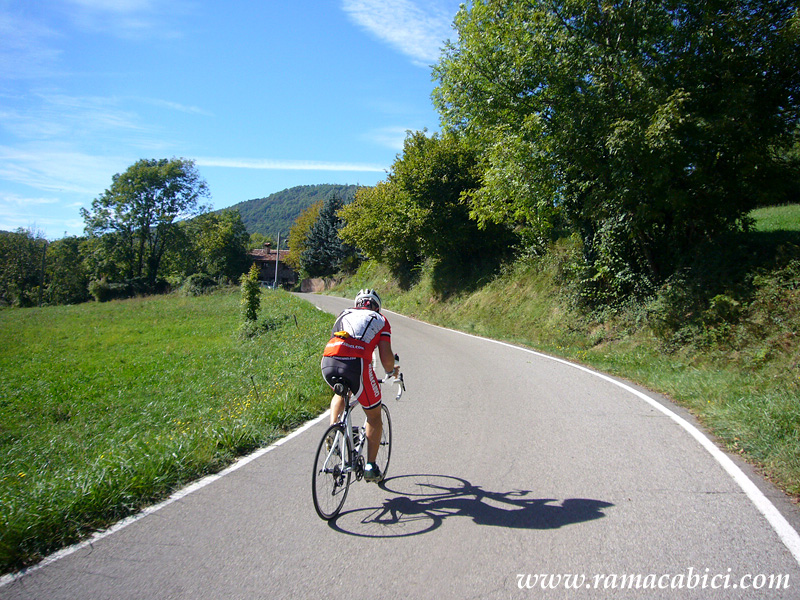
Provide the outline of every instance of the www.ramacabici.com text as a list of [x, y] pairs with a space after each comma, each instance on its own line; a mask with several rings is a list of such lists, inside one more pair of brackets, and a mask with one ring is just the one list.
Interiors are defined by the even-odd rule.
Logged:
[[701, 589], [705, 590], [746, 589], [758, 590], [763, 589], [790, 589], [790, 578], [788, 574], [746, 574], [739, 576], [734, 575], [729, 567], [725, 573], [713, 572], [709, 569], [699, 570], [690, 567], [683, 572], [656, 574], [560, 574], [532, 573], [515, 575], [518, 589], [588, 589], [592, 590], [607, 589], [658, 589], [662, 590]]

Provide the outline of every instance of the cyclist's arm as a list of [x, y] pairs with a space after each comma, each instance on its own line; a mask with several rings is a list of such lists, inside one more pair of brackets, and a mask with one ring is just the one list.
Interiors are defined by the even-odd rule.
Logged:
[[386, 373], [393, 373], [395, 370], [394, 354], [392, 350], [391, 342], [389, 338], [384, 338], [379, 341], [378, 346], [380, 361]]

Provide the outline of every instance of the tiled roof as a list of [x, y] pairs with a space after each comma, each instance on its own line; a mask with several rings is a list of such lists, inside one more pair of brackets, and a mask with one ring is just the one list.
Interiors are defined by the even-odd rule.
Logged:
[[[263, 260], [268, 261], [274, 261], [276, 257], [276, 251], [272, 249], [262, 248], [260, 249], [255, 249], [250, 251], [249, 255], [255, 259]], [[289, 251], [287, 250], [280, 250], [279, 256], [280, 260], [284, 260]]]

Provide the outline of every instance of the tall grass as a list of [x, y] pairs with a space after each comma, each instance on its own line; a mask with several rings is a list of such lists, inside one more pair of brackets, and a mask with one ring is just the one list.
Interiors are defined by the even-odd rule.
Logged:
[[188, 481], [222, 468], [237, 456], [273, 440], [327, 407], [327, 392], [318, 370], [319, 356], [330, 322], [327, 316], [283, 292], [268, 292], [262, 299], [259, 318], [264, 334], [248, 339], [239, 335], [239, 292], [234, 290], [197, 297], [167, 296], [94, 304], [0, 312], [0, 566], [3, 572], [34, 563], [45, 554], [160, 499]]

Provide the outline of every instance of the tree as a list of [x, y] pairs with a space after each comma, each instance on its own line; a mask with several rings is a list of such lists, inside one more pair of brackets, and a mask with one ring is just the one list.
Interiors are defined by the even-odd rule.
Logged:
[[354, 201], [338, 211], [344, 223], [339, 235], [349, 244], [359, 249], [366, 257], [387, 265], [394, 276], [405, 286], [409, 285], [416, 271], [425, 260], [413, 231], [413, 224], [407, 217], [409, 210], [395, 183], [383, 181], [372, 187], [363, 187], [358, 190]]
[[198, 261], [198, 272], [203, 272], [215, 277], [220, 277], [235, 281], [247, 270], [249, 263], [247, 253], [247, 247], [250, 237], [238, 212], [231, 210], [202, 215], [193, 220], [193, 225], [189, 232], [192, 237], [192, 245]]
[[268, 244], [272, 244], [276, 241], [270, 236], [265, 235], [259, 232], [254, 232], [249, 235], [249, 239], [247, 245], [248, 251], [256, 249], [264, 248]]
[[473, 214], [483, 221], [497, 221], [527, 228], [532, 238], [543, 239], [562, 213], [581, 236], [591, 279], [609, 288], [613, 296], [646, 292], [676, 269], [693, 249], [726, 231], [743, 226], [745, 214], [779, 183], [775, 148], [788, 148], [800, 101], [800, 20], [795, 2], [770, 0], [655, 0], [650, 2], [582, 0], [476, 0], [456, 16], [457, 42], [449, 44], [434, 72], [440, 83], [433, 95], [446, 129], [462, 131], [481, 152], [483, 173], [482, 186], [472, 197]]
[[48, 304], [55, 305], [81, 303], [90, 299], [88, 288], [90, 280], [85, 258], [86, 254], [86, 238], [71, 236], [50, 242], [47, 247], [46, 255], [45, 300]]
[[93, 202], [91, 211], [81, 208], [88, 236], [101, 239], [94, 247], [99, 254], [95, 259], [95, 264], [102, 272], [95, 275], [126, 279], [143, 279], [151, 286], [161, 274], [160, 270], [162, 259], [175, 240], [178, 220], [204, 212], [206, 208], [198, 205], [200, 198], [208, 196], [207, 186], [196, 170], [192, 160], [174, 159], [140, 160], [121, 174], [116, 174], [112, 179], [112, 186]]
[[345, 240], [361, 249], [366, 255], [386, 263], [402, 283], [410, 283], [412, 273], [428, 260], [438, 291], [444, 291], [456, 280], [463, 283], [466, 276], [482, 263], [489, 265], [505, 255], [513, 239], [506, 227], [487, 222], [482, 229], [471, 217], [466, 197], [480, 185], [480, 173], [476, 154], [464, 141], [462, 137], [453, 133], [427, 136], [425, 132], [409, 132], [405, 140], [403, 154], [394, 161], [387, 181], [368, 191], [358, 192], [355, 202], [340, 212], [346, 224], [341, 233]]
[[301, 257], [306, 249], [309, 232], [312, 227], [319, 217], [324, 201], [320, 200], [302, 211], [295, 221], [290, 230], [288, 240], [288, 245], [289, 251], [285, 260], [287, 264], [297, 271], [301, 268]]
[[0, 305], [11, 305], [24, 307], [39, 304], [41, 297], [44, 273], [44, 264], [47, 241], [41, 235], [30, 230], [20, 228], [13, 232], [0, 231]]
[[261, 297], [261, 290], [259, 282], [259, 269], [256, 264], [252, 264], [248, 272], [242, 274], [240, 278], [241, 291], [240, 306], [242, 318], [245, 323], [251, 323], [257, 320]]
[[343, 222], [337, 213], [343, 206], [343, 201], [337, 196], [332, 196], [324, 201], [318, 217], [309, 230], [306, 240], [306, 246], [301, 255], [301, 268], [311, 277], [329, 277], [340, 271], [348, 258], [355, 257], [355, 250], [344, 242], [338, 235]]

